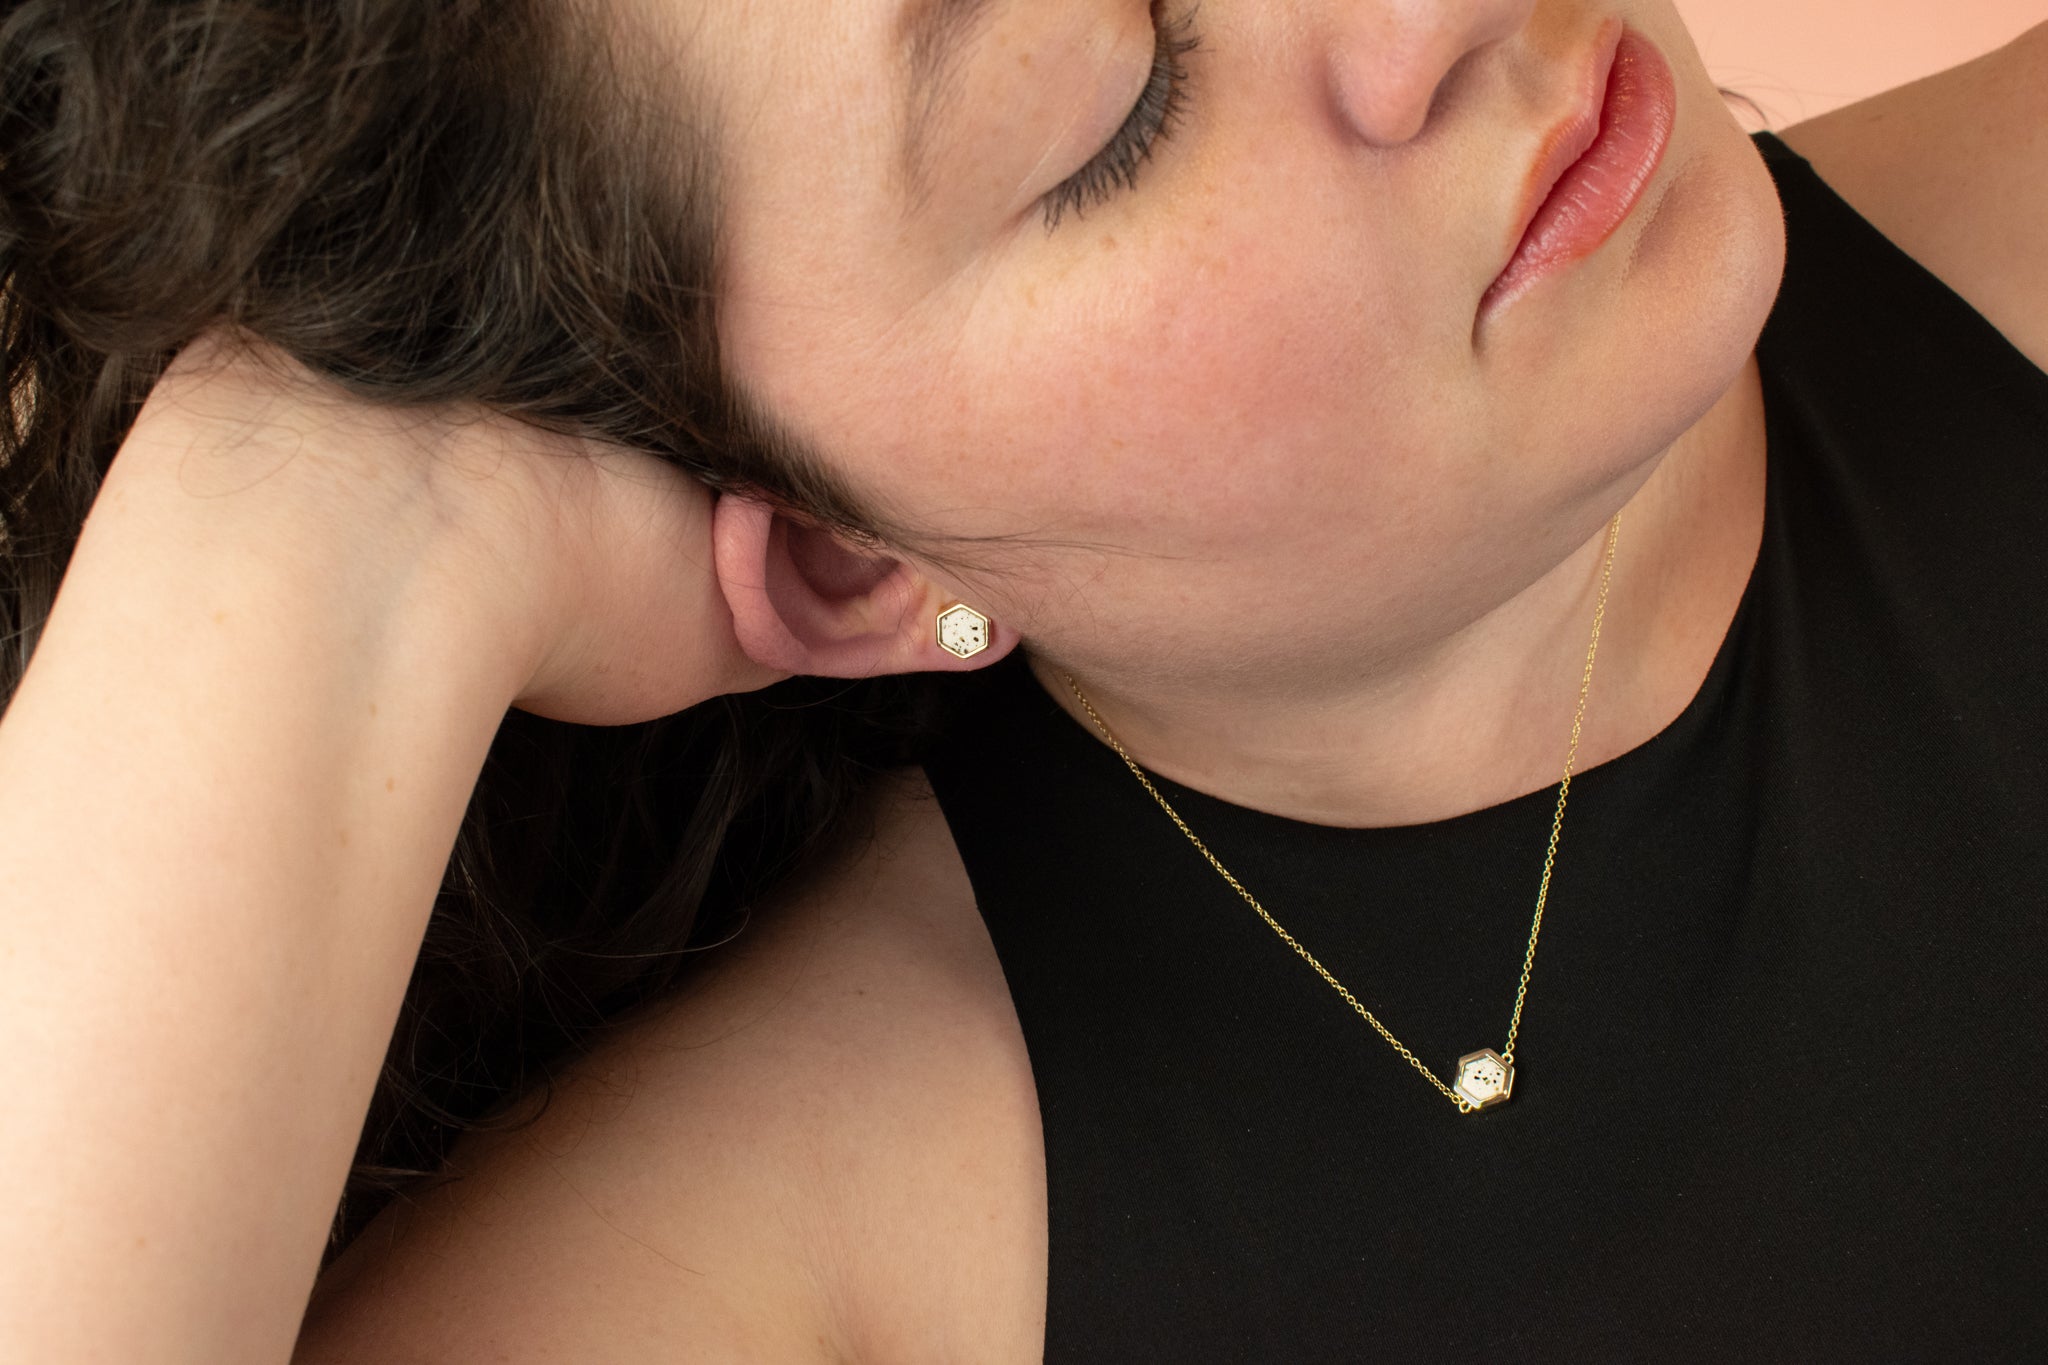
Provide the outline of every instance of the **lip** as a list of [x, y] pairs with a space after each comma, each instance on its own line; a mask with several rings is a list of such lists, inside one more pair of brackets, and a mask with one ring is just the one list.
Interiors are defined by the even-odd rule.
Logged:
[[1482, 320], [1525, 291], [1538, 278], [1593, 252], [1626, 220], [1662, 158], [1676, 115], [1675, 81], [1660, 51], [1643, 35], [1618, 19], [1605, 32], [1581, 84], [1578, 107], [1547, 134], [1526, 179], [1507, 260], [1482, 297], [1479, 311]]
[[1608, 21], [1575, 88], [1577, 96], [1574, 109], [1545, 135], [1535, 162], [1525, 177], [1520, 206], [1507, 251], [1503, 253], [1503, 267], [1525, 235], [1530, 223], [1562, 174], [1589, 149], [1598, 136], [1603, 104], [1625, 23], [1617, 19]]

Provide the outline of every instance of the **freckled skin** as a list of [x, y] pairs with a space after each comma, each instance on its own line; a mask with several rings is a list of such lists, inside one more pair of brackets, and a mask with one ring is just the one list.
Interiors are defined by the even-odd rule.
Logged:
[[[1090, 157], [1115, 128], [1072, 113], [1149, 69], [1154, 34], [1146, 4], [1082, 0], [1003, 5], [956, 72], [959, 102], [935, 150], [931, 201], [910, 221], [883, 189], [893, 105], [871, 87], [859, 117], [826, 116], [852, 96], [831, 51], [887, 62], [889, 3], [756, 8], [705, 15], [706, 43], [734, 56], [714, 83], [735, 134], [726, 343], [740, 379], [886, 507], [946, 535], [1042, 537], [1065, 545], [1007, 550], [969, 584], [989, 612], [1121, 704], [1166, 716], [1344, 705], [1365, 670], [1424, 657], [1578, 559], [1590, 565], [1606, 520], [1704, 427], [1744, 371], [1782, 270], [1782, 226], [1769, 174], [1718, 95], [1670, 0], [1588, 3], [1464, 0], [1428, 10], [1353, 0], [1209, 0], [1200, 7], [1184, 116], [1128, 192], [1047, 232], [1031, 202]], [[1475, 307], [1510, 248], [1523, 182], [1549, 128], [1565, 116], [1603, 25], [1620, 17], [1651, 38], [1669, 59], [1679, 87], [1678, 126], [1642, 204], [1600, 251], [1526, 295], [1474, 338]], [[1618, 599], [1618, 615], [1702, 611], [1683, 591], [1669, 603]], [[1558, 636], [1578, 588], [1540, 626]]]

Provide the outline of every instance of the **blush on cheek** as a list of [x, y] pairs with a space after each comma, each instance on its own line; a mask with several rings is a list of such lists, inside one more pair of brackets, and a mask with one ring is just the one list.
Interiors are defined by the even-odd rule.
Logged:
[[[1300, 485], [1335, 476], [1355, 481], [1368, 461], [1366, 433], [1388, 429], [1387, 392], [1371, 376], [1389, 373], [1384, 338], [1372, 336], [1364, 321], [1377, 313], [1351, 282], [1350, 299], [1301, 274], [1284, 274], [1282, 254], [1245, 248], [1230, 252], [1210, 248], [1185, 267], [1102, 277], [1087, 313], [1016, 339], [1015, 367], [992, 382], [1013, 391], [1019, 414], [1069, 497], [1111, 519], [1176, 517], [1215, 528], [1265, 533], [1276, 518], [1299, 515]], [[1162, 485], [1176, 492], [1170, 507], [1159, 502]]]

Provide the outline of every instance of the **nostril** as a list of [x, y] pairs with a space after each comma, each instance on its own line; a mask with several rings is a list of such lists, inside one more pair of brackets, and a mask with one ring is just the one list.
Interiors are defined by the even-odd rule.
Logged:
[[1329, 96], [1352, 135], [1376, 147], [1395, 147], [1414, 141], [1443, 117], [1486, 72], [1488, 52], [1521, 32], [1533, 9], [1533, 0], [1435, 0], [1431, 3], [1344, 4], [1342, 26], [1327, 38]]
[[1333, 45], [1329, 80], [1332, 102], [1350, 135], [1376, 147], [1396, 147], [1414, 140], [1429, 125], [1451, 60], [1435, 58], [1425, 49], [1434, 42], [1430, 33], [1396, 34], [1389, 38], [1361, 32]]

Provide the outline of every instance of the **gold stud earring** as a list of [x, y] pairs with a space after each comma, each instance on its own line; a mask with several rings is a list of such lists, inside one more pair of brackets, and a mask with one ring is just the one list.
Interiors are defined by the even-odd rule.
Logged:
[[989, 621], [984, 615], [964, 604], [956, 603], [940, 611], [936, 619], [936, 634], [938, 646], [961, 660], [972, 658], [989, 647]]

